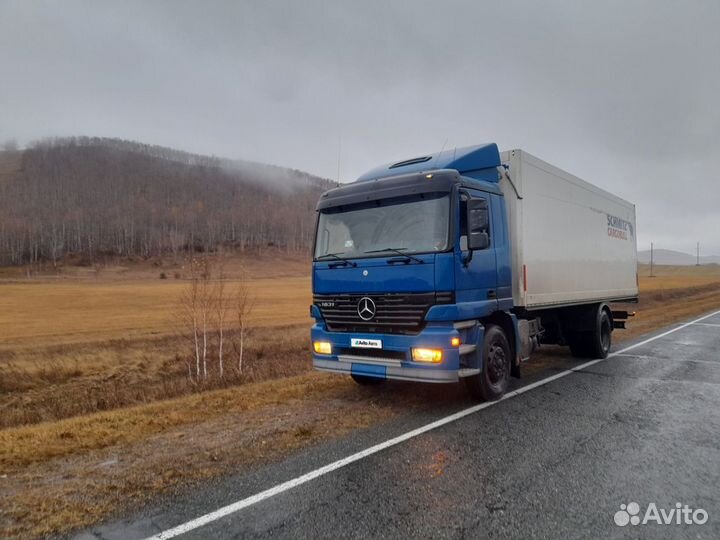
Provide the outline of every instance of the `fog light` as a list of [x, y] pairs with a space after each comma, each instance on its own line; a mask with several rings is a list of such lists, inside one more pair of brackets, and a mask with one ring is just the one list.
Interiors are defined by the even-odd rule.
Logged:
[[321, 354], [325, 354], [329, 355], [332, 351], [331, 343], [322, 341], [317, 341], [313, 343], [315, 353]]
[[412, 348], [412, 354], [413, 360], [419, 362], [423, 362], [438, 363], [442, 361], [442, 351], [440, 350], [419, 348]]
[[459, 347], [461, 343], [461, 341], [459, 337], [455, 337], [451, 338], [451, 345], [454, 347]]

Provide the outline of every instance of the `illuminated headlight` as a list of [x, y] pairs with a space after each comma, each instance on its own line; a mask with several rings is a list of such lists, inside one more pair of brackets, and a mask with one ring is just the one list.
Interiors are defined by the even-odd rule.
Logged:
[[329, 355], [332, 351], [332, 347], [330, 342], [318, 341], [314, 341], [313, 345], [315, 353], [320, 354], [324, 354]]
[[418, 362], [437, 363], [442, 362], [442, 350], [431, 349], [417, 348], [412, 348], [412, 354], [413, 360]]

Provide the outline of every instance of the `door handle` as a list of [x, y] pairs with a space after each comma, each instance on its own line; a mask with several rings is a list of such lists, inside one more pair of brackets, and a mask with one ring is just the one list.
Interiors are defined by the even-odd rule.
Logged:
[[488, 298], [492, 299], [497, 297], [496, 291], [494, 290], [488, 290], [487, 295]]

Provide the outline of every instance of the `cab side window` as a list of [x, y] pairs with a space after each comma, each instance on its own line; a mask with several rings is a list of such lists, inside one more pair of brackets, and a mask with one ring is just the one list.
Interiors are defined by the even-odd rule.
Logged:
[[[472, 197], [467, 194], [461, 194], [459, 209], [460, 213], [460, 251], [468, 251], [468, 236], [470, 227], [472, 234], [482, 234], [486, 237], [485, 244], [489, 246], [490, 226], [490, 209], [489, 200], [484, 197]], [[471, 201], [472, 214], [468, 217], [468, 201]], [[470, 217], [471, 223], [467, 224]]]
[[461, 194], [459, 215], [460, 219], [460, 251], [468, 251], [468, 245], [467, 240], [468, 236], [467, 223], [467, 202], [468, 196], [464, 194], [462, 196]]

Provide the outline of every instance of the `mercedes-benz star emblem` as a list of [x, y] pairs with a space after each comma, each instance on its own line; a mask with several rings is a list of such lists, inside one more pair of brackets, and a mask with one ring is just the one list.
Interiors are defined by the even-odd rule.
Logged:
[[367, 321], [371, 320], [376, 314], [376, 306], [374, 302], [371, 298], [367, 297], [362, 297], [358, 302], [357, 307], [357, 311], [359, 316], [362, 320]]

